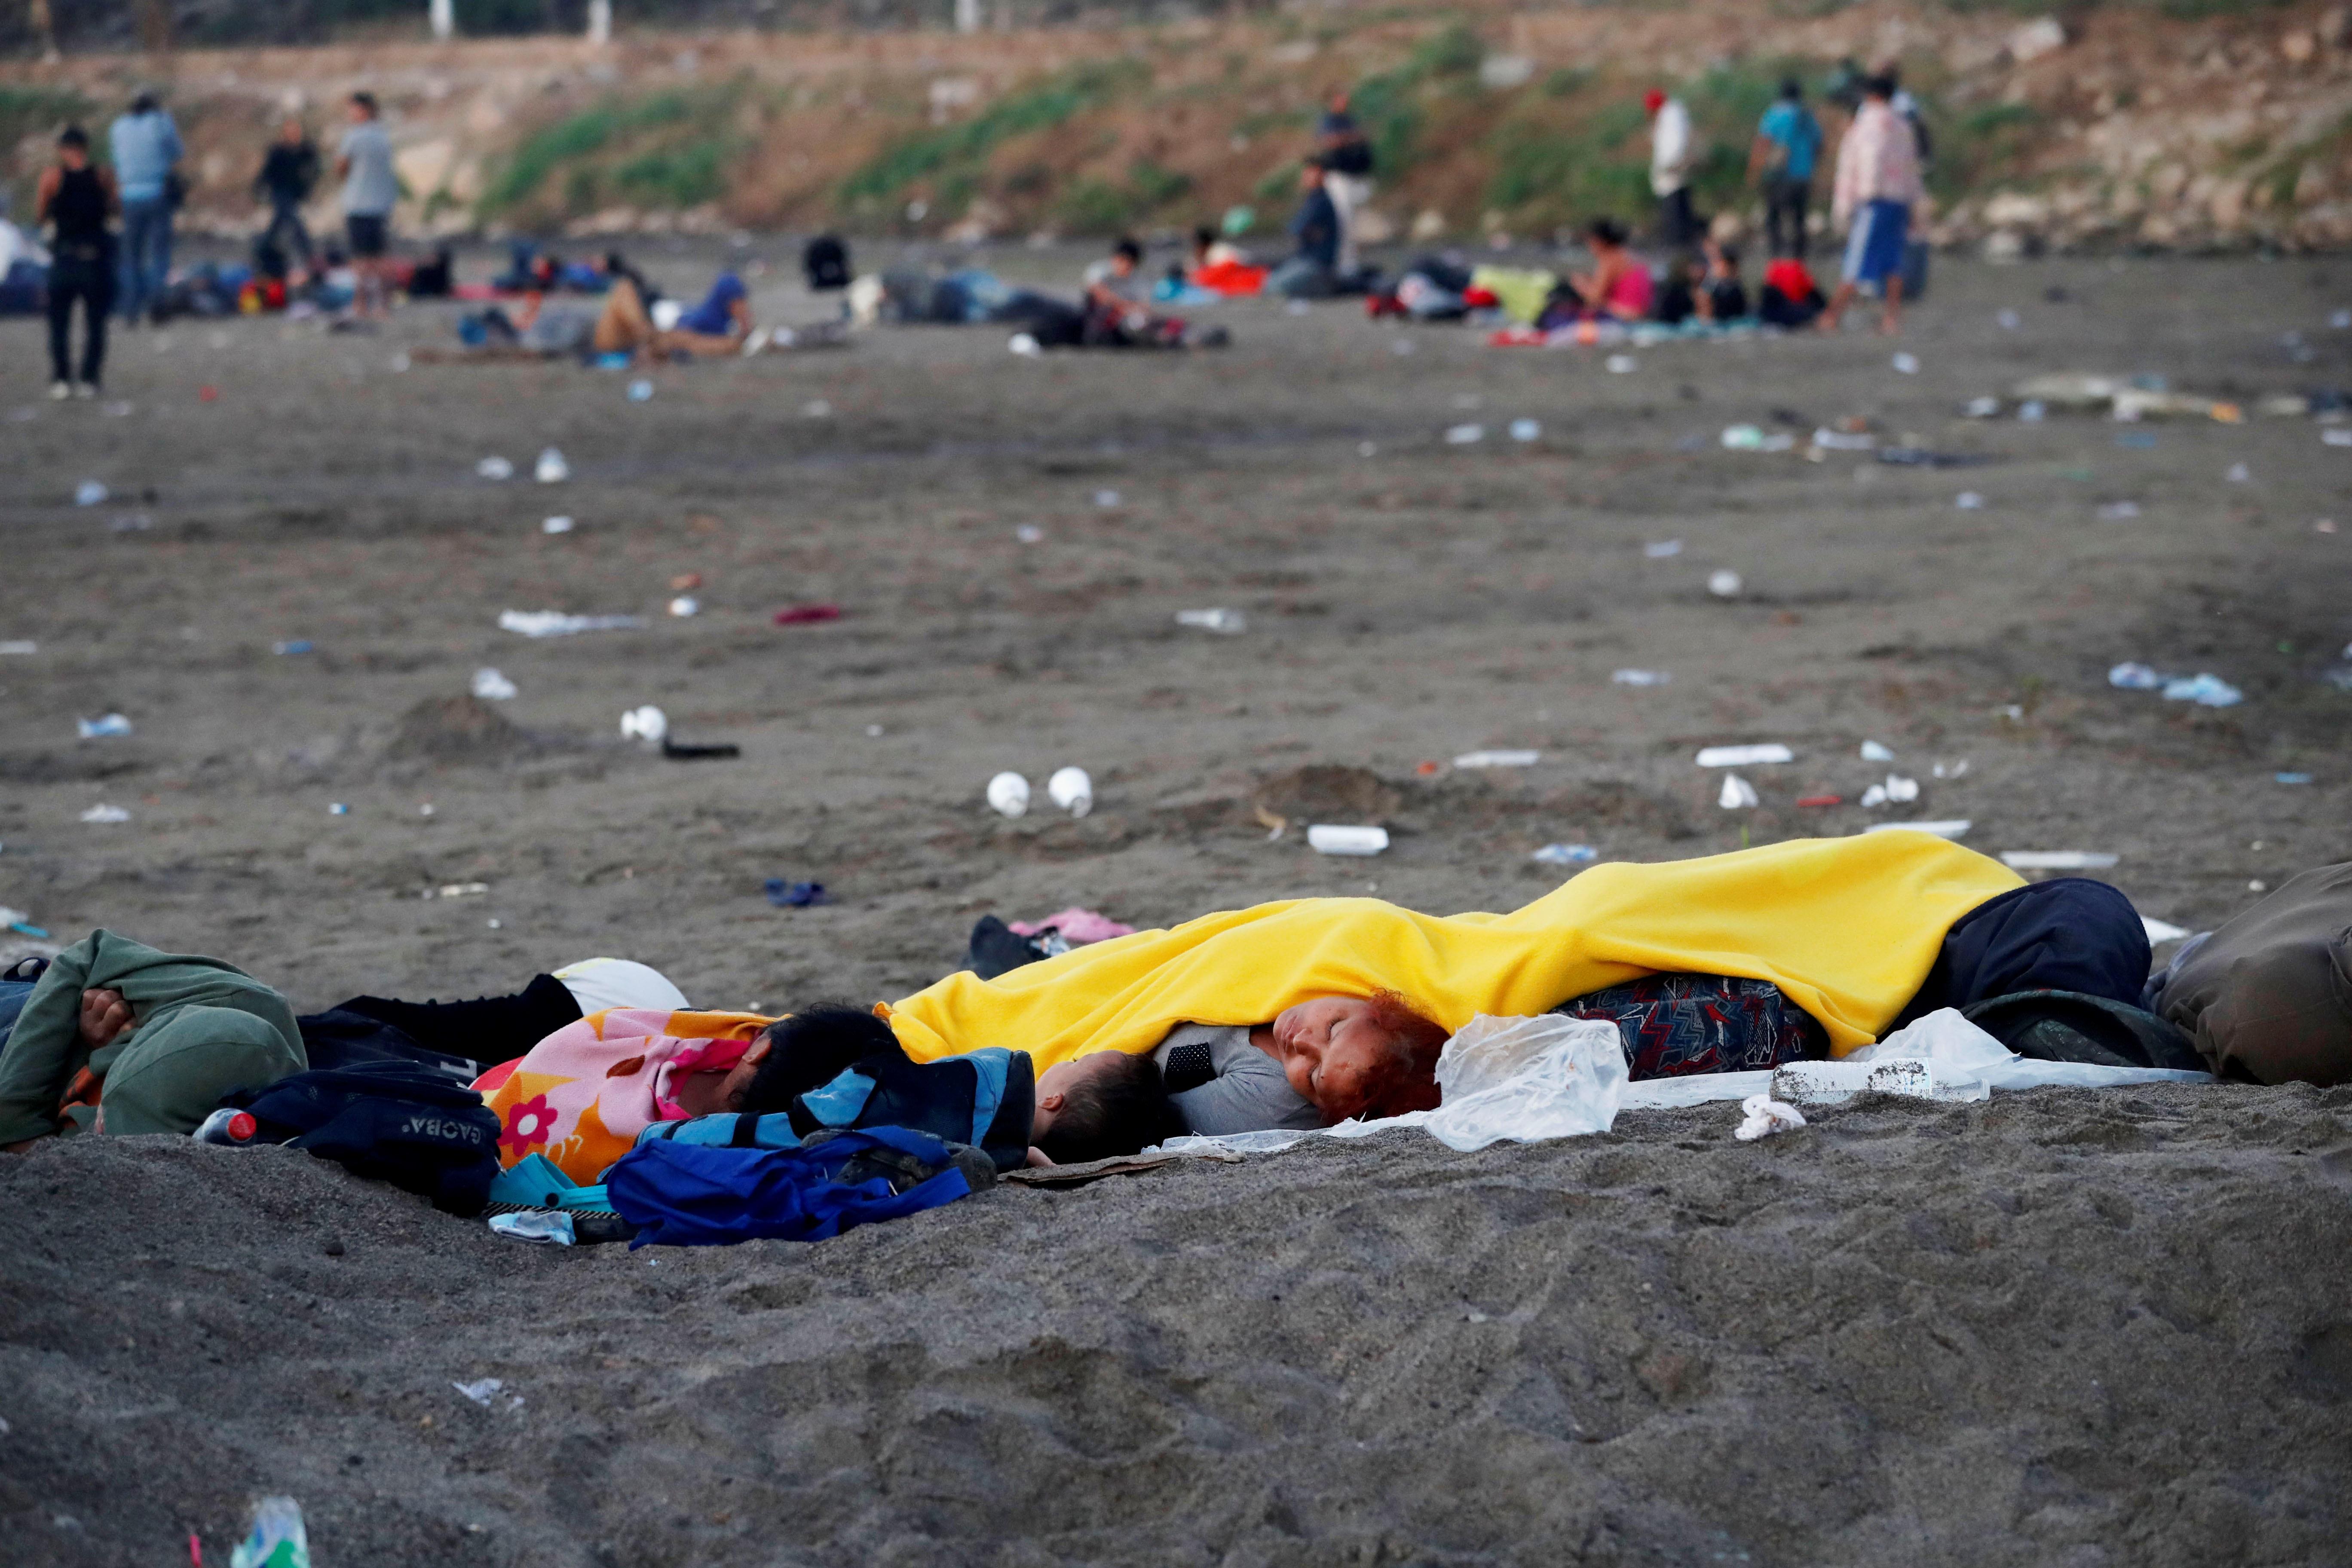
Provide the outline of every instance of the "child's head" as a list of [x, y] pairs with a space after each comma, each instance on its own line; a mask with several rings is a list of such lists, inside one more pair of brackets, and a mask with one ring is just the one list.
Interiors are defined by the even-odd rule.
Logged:
[[1056, 1164], [1072, 1164], [1133, 1153], [1178, 1131], [1156, 1062], [1150, 1055], [1102, 1051], [1050, 1066], [1037, 1076], [1031, 1144]]
[[724, 1095], [727, 1110], [760, 1115], [787, 1110], [796, 1097], [815, 1089], [865, 1055], [898, 1049], [890, 1026], [868, 1009], [830, 1004], [812, 1005], [771, 1025], [729, 1075]]

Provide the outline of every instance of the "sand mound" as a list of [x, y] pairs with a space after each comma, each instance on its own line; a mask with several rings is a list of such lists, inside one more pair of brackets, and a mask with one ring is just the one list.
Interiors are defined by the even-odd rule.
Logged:
[[[175, 1561], [192, 1524], [221, 1557], [253, 1491], [299, 1497], [321, 1563], [2205, 1563], [2329, 1561], [2347, 1531], [2352, 1326], [2340, 1261], [2352, 1250], [2352, 1090], [2229, 1089], [2009, 1095], [1975, 1107], [1864, 1102], [1757, 1145], [1732, 1141], [1735, 1107], [1624, 1116], [1612, 1135], [1456, 1155], [1415, 1134], [1114, 1180], [1066, 1193], [1007, 1189], [828, 1243], [694, 1250], [533, 1249], [290, 1151], [219, 1151], [180, 1140], [80, 1141], [1, 1163], [0, 1523], [14, 1563]], [[450, 1387], [489, 1376], [506, 1387], [484, 1408]]]
[[423, 699], [402, 714], [386, 752], [393, 760], [455, 763], [493, 763], [507, 761], [534, 749], [535, 740], [485, 700], [470, 695]]
[[1402, 793], [1366, 768], [1331, 764], [1313, 764], [1274, 775], [1262, 782], [1251, 802], [1255, 809], [1299, 822], [1384, 826], [1403, 805]]

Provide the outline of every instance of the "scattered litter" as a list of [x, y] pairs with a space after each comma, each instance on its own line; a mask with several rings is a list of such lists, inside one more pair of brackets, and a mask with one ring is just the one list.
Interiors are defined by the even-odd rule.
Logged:
[[619, 721], [620, 732], [625, 739], [639, 739], [651, 745], [658, 745], [667, 736], [668, 725], [666, 714], [659, 707], [647, 704], [624, 712]]
[[1972, 819], [1935, 819], [1906, 822], [1889, 822], [1872, 825], [1864, 831], [1870, 833], [1900, 830], [1916, 831], [1949, 840], [1961, 839], [1973, 826]]
[[2280, 772], [2273, 774], [2274, 783], [2284, 785], [2306, 785], [2314, 783], [2314, 775], [2308, 773], [2294, 772]]
[[1683, 549], [1683, 541], [1678, 538], [1664, 541], [1646, 542], [1643, 547], [1645, 559], [1665, 559], [1679, 555]]
[[1539, 760], [1540, 753], [1533, 750], [1486, 750], [1459, 754], [1454, 760], [1454, 766], [1458, 769], [1478, 769], [1534, 766]]
[[1723, 598], [1738, 597], [1743, 587], [1743, 580], [1738, 572], [1727, 569], [1719, 569], [1710, 574], [1707, 580], [1707, 589], [1713, 595]]
[[551, 611], [522, 612], [509, 609], [500, 613], [499, 627], [532, 638], [573, 635], [591, 631], [635, 628], [644, 626], [643, 618], [632, 616], [586, 616]]
[[1391, 343], [1391, 353], [1401, 357], [1409, 356], [1417, 352], [1417, 345], [1412, 339], [1399, 339]]
[[2107, 674], [2110, 686], [2120, 689], [2145, 690], [2158, 689], [2165, 686], [2169, 679], [2146, 665], [2133, 660], [2115, 665]]
[[1724, 809], [1738, 809], [1753, 808], [1759, 804], [1759, 794], [1752, 785], [1736, 773], [1726, 773], [1717, 805]]
[[1968, 760], [1963, 759], [1950, 765], [1939, 762], [1932, 765], [1932, 775], [1937, 778], [1959, 778], [1968, 773], [1969, 765]]
[[2331, 447], [2352, 447], [2352, 426], [2330, 426], [2323, 429], [2322, 436], [2325, 444]]
[[1465, 445], [1477, 443], [1484, 439], [1486, 432], [1484, 426], [1477, 424], [1463, 424], [1449, 427], [1444, 433], [1444, 440], [1450, 445]]
[[133, 411], [133, 405], [127, 401], [112, 401], [103, 405], [100, 411], [102, 415], [113, 417], [128, 417]]
[[1018, 818], [1024, 815], [1029, 806], [1031, 789], [1025, 778], [1018, 773], [1007, 771], [995, 775], [987, 785], [986, 797], [990, 806], [1007, 818]]
[[1890, 1057], [1867, 1061], [1807, 1060], [1789, 1062], [1773, 1070], [1770, 1093], [1775, 1102], [1809, 1105], [1839, 1103], [1868, 1092], [1919, 1099], [1934, 1099], [1933, 1075], [1929, 1058], [1919, 1057]]
[[1904, 803], [1913, 801], [1918, 797], [1920, 787], [1916, 779], [1891, 773], [1886, 776], [1884, 785], [1886, 799], [1891, 802]]
[[405, 351], [401, 351], [389, 357], [387, 363], [388, 370], [394, 374], [404, 374], [410, 370], [413, 363], [411, 354]]
[[542, 450], [537, 460], [534, 470], [534, 477], [539, 483], [547, 484], [562, 482], [570, 478], [571, 472], [568, 463], [560, 450], [551, 447]]
[[2021, 422], [2032, 423], [2041, 422], [2046, 417], [2046, 405], [2042, 400], [2029, 399], [2020, 405], [2017, 416]]
[[1015, 528], [1016, 540], [1023, 544], [1034, 545], [1042, 542], [1045, 536], [1042, 529], [1033, 524], [1024, 524]]
[[831, 603], [814, 603], [790, 606], [775, 613], [772, 622], [778, 626], [812, 624], [839, 620], [843, 613], [839, 605]]
[[1622, 668], [1612, 672], [1612, 680], [1616, 684], [1643, 688], [1661, 686], [1670, 683], [1672, 679], [1670, 672], [1635, 668]]
[[2226, 482], [2240, 483], [2251, 482], [2251, 474], [2249, 466], [2242, 461], [2232, 465], [2224, 475]]
[[470, 1383], [452, 1383], [453, 1388], [462, 1395], [478, 1405], [488, 1407], [494, 1397], [505, 1388], [502, 1380], [496, 1378], [485, 1378]]
[[[0, 928], [24, 935], [45, 939], [50, 934], [47, 930], [33, 922], [28, 911], [0, 905]], [[0, 1436], [5, 1436], [5, 1426], [0, 1426]]]
[[1973, 398], [1964, 406], [1963, 413], [1966, 417], [1980, 419], [1996, 417], [2000, 413], [2003, 405], [1999, 397], [1987, 395]]
[[681, 595], [672, 599], [667, 605], [668, 614], [674, 618], [688, 618], [697, 615], [700, 607], [698, 600], [691, 595]]
[[1999, 326], [2007, 331], [2017, 331], [2022, 322], [2018, 311], [2005, 308], [1997, 312], [1996, 320]]
[[148, 531], [152, 528], [152, 519], [145, 514], [119, 515], [110, 520], [108, 526], [110, 532], [120, 533]]
[[2250, 879], [2247, 885], [2248, 890], [2258, 893], [2267, 891], [2267, 883], [2263, 879]]
[[566, 534], [573, 531], [575, 525], [573, 518], [566, 515], [546, 517], [541, 525], [542, 534], [552, 535]]
[[2209, 673], [2200, 673], [2191, 678], [2172, 679], [2163, 686], [2162, 695], [2167, 700], [2190, 701], [2201, 706], [2219, 708], [2232, 706], [2242, 701], [2243, 695], [2241, 689]]
[[343, 803], [332, 803], [329, 808], [331, 816], [341, 816], [349, 814], [350, 808], [348, 805]]
[[512, 463], [503, 457], [494, 456], [483, 458], [477, 464], [476, 470], [478, 476], [487, 480], [502, 481], [511, 478], [514, 471]]
[[1877, 446], [1876, 437], [1869, 433], [1839, 431], [1825, 426], [1815, 428], [1811, 444], [1827, 450], [1857, 451], [1873, 451]]
[[1892, 367], [1900, 374], [1918, 374], [1921, 368], [1920, 361], [1914, 355], [1906, 352], [1898, 352], [1892, 356]]
[[1554, 843], [1544, 846], [1532, 853], [1531, 858], [1539, 864], [1553, 865], [1575, 865], [1591, 863], [1598, 858], [1599, 850], [1594, 847], [1587, 844]]
[[1895, 760], [1895, 753], [1883, 743], [1871, 740], [1865, 740], [1861, 744], [1859, 753], [1862, 760], [1875, 763], [1890, 763]]
[[107, 486], [98, 480], [90, 479], [79, 483], [73, 494], [76, 505], [86, 507], [101, 504], [109, 498], [110, 492]]
[[1376, 443], [1368, 440], [1360, 442], [1357, 449], [1360, 457], [1369, 458], [1375, 457], [1379, 449]]
[[1973, 491], [1963, 491], [1956, 499], [1956, 506], [1960, 510], [1981, 510], [1986, 506], [1986, 499], [1981, 493]]
[[766, 899], [772, 906], [780, 908], [805, 908], [827, 904], [832, 901], [823, 883], [814, 881], [792, 881], [780, 878], [771, 878], [764, 880], [763, 889]]
[[1043, 351], [1038, 340], [1028, 332], [1013, 334], [1008, 342], [1008, 351], [1017, 356], [1034, 358], [1042, 357]]
[[1790, 748], [1780, 743], [1717, 746], [1703, 749], [1696, 754], [1696, 764], [1706, 768], [1758, 765], [1793, 762], [1793, 754]]
[[2154, 449], [2158, 445], [2158, 438], [2154, 433], [2142, 431], [2128, 431], [2118, 434], [2115, 438], [2115, 444], [2120, 447], [2136, 450]]
[[519, 689], [497, 668], [487, 667], [477, 669], [472, 679], [470, 689], [473, 696], [482, 700], [494, 701], [509, 700], [517, 696]]
[[1084, 769], [1072, 765], [1058, 769], [1049, 779], [1047, 788], [1048, 796], [1055, 805], [1070, 813], [1073, 817], [1082, 818], [1090, 812], [1093, 802], [1091, 778]]
[[96, 720], [77, 719], [79, 738], [83, 740], [127, 736], [133, 732], [132, 722], [118, 711], [107, 714]]
[[2147, 939], [2152, 946], [2180, 940], [2191, 933], [2186, 929], [2158, 919], [2142, 915], [2142, 920]]
[[[311, 1568], [302, 1510], [293, 1499], [278, 1495], [259, 1499], [255, 1505], [252, 1522], [246, 1539], [232, 1549], [231, 1568]], [[197, 1538], [191, 1534], [193, 1559]]]
[[1541, 425], [1532, 418], [1521, 418], [1513, 421], [1507, 429], [1512, 439], [1523, 443], [1534, 442], [1541, 437]]
[[2140, 507], [2135, 502], [2127, 500], [2101, 504], [2096, 510], [2096, 516], [2101, 521], [2127, 521], [2137, 519], [2142, 515]]
[[1874, 809], [1886, 804], [1888, 795], [1884, 784], [1873, 784], [1866, 788], [1860, 798], [1859, 804], [1865, 809]]
[[31, 656], [37, 652], [37, 641], [31, 639], [0, 640], [0, 656]]
[[1796, 441], [1792, 434], [1783, 431], [1768, 434], [1755, 425], [1741, 424], [1726, 427], [1720, 437], [1720, 444], [1725, 449], [1748, 451], [1783, 452], [1793, 449]]
[[2337, 525], [2333, 519], [2318, 519], [2312, 524], [2314, 531], [2323, 534], [2332, 534], [2337, 531]]
[[110, 805], [100, 805], [90, 807], [80, 814], [80, 820], [85, 823], [97, 824], [120, 824], [131, 820], [131, 813], [126, 809]]
[[1388, 832], [1381, 826], [1363, 826], [1314, 825], [1309, 826], [1307, 836], [1309, 845], [1316, 851], [1326, 855], [1364, 857], [1376, 856], [1390, 847]]
[[1096, 491], [1093, 497], [1094, 505], [1102, 510], [1116, 510], [1121, 506], [1123, 498], [1118, 490], [1110, 489], [1102, 489]]
[[427, 900], [449, 900], [485, 895], [490, 890], [488, 883], [473, 882], [446, 884], [425, 891], [422, 896]]
[[273, 654], [279, 656], [288, 656], [306, 654], [313, 651], [314, 644], [309, 639], [280, 640], [272, 644]]
[[570, 1213], [558, 1210], [498, 1214], [489, 1217], [488, 1226], [497, 1234], [527, 1242], [572, 1246], [575, 1244], [573, 1218]]
[[823, 419], [830, 417], [834, 412], [833, 406], [828, 400], [820, 398], [811, 400], [804, 404], [802, 411], [803, 417], [814, 419]]
[[1843, 804], [1843, 796], [1833, 794], [1822, 794], [1798, 797], [1793, 804], [1801, 808], [1821, 808], [1833, 806]]
[[639, 378], [629, 382], [626, 395], [631, 402], [648, 402], [654, 395], [654, 385], [649, 379]]
[[1035, 936], [1050, 931], [1060, 935], [1070, 947], [1082, 946], [1134, 933], [1136, 928], [1082, 907], [1073, 906], [1035, 921], [1008, 921], [1008, 929], [1019, 936]]
[[733, 743], [712, 744], [682, 744], [666, 736], [659, 744], [664, 758], [674, 761], [726, 760], [739, 758], [741, 753], [740, 747]]
[[1773, 1100], [1768, 1092], [1748, 1096], [1740, 1104], [1745, 1117], [1733, 1134], [1740, 1142], [1752, 1142], [1784, 1131], [1801, 1129], [1807, 1125], [1804, 1117], [1793, 1107]]
[[1237, 609], [1216, 607], [1179, 611], [1175, 618], [1178, 625], [1228, 635], [1239, 634], [1246, 629], [1246, 620], [1243, 612]]
[[1638, 370], [1638, 363], [1632, 355], [1610, 355], [1604, 362], [1605, 369], [1612, 374], [1629, 374]]
[[1999, 858], [2012, 869], [2072, 870], [2109, 868], [2119, 863], [2119, 856], [2111, 853], [2069, 850], [2065, 851], [2003, 851]]

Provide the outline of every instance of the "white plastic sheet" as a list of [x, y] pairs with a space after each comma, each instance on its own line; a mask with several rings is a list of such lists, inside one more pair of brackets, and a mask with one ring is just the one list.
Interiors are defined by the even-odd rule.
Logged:
[[2039, 1087], [2105, 1088], [2167, 1082], [2211, 1083], [2212, 1076], [2203, 1071], [2112, 1067], [2083, 1063], [2054, 1062], [2020, 1057], [1953, 1009], [1947, 1008], [1927, 1014], [1896, 1033], [1849, 1055], [1848, 1061], [1869, 1061], [1881, 1057], [1926, 1057], [1931, 1061], [1937, 1098], [1980, 1101], [1994, 1089], [2015, 1089]]

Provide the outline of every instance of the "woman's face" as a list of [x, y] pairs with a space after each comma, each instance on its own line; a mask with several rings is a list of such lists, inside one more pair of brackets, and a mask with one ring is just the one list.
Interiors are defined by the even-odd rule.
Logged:
[[1286, 1008], [1270, 1026], [1289, 1086], [1334, 1122], [1362, 1113], [1384, 1075], [1391, 1074], [1405, 1050], [1404, 1044], [1381, 1027], [1369, 1000], [1352, 997], [1321, 997]]

